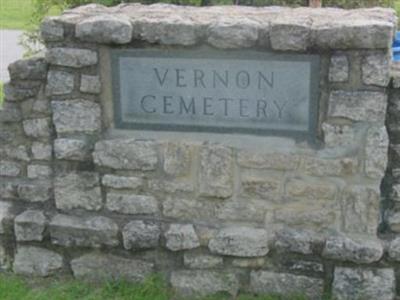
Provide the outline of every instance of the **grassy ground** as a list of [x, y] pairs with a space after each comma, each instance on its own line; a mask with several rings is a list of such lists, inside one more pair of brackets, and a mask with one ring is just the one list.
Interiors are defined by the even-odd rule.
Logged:
[[[142, 284], [132, 284], [121, 282], [117, 283], [110, 283], [100, 286], [96, 286], [74, 281], [68, 281], [44, 280], [27, 281], [18, 277], [11, 275], [0, 275], [0, 299], [3, 300], [95, 300], [193, 300], [193, 297], [183, 299], [178, 297], [168, 288], [162, 280], [156, 277], [150, 278]], [[293, 297], [285, 298], [277, 296], [265, 296], [255, 297], [247, 295], [241, 295], [234, 300], [307, 300], [303, 297]], [[200, 299], [202, 300], [232, 300], [231, 297], [224, 295], [217, 295]]]

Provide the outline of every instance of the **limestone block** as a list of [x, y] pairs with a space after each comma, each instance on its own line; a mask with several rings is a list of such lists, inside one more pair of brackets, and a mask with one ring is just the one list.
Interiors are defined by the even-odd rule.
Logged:
[[99, 131], [101, 128], [101, 109], [99, 104], [89, 101], [81, 99], [75, 99], [77, 100], [59, 101], [52, 101], [51, 105], [53, 112], [53, 122], [58, 134], [78, 132], [84, 132], [93, 133]]
[[400, 213], [393, 210], [390, 210], [385, 217], [386, 221], [389, 226], [391, 231], [398, 233], [400, 233]]
[[371, 234], [376, 234], [379, 223], [379, 215], [380, 195], [379, 186], [374, 186], [352, 185], [347, 187], [343, 190], [342, 197], [343, 216], [344, 220], [343, 224], [345, 232]]
[[264, 267], [266, 264], [266, 259], [263, 257], [259, 258], [236, 258], [232, 260], [232, 266], [241, 268], [245, 268], [258, 269]]
[[331, 201], [335, 200], [336, 196], [338, 190], [335, 184], [325, 181], [315, 181], [307, 180], [300, 178], [290, 178], [286, 183], [285, 187], [286, 195], [291, 198], [297, 198], [309, 200], [316, 200]]
[[388, 53], [379, 53], [369, 54], [364, 56], [362, 64], [362, 77], [364, 84], [369, 85], [375, 85], [384, 87], [388, 86], [390, 79], [390, 58]]
[[77, 24], [75, 30], [75, 34], [77, 38], [86, 42], [106, 43], [115, 44], [125, 44], [130, 42], [132, 38], [132, 26], [129, 19], [125, 16], [119, 15], [98, 15], [96, 16], [92, 16], [84, 19]]
[[124, 214], [157, 214], [159, 211], [158, 203], [156, 199], [152, 196], [140, 195], [128, 194], [117, 192], [109, 192], [107, 195], [106, 207], [108, 210]]
[[102, 216], [91, 217], [87, 218], [57, 214], [51, 221], [49, 225], [51, 240], [53, 244], [69, 247], [91, 247], [98, 248], [102, 246], [107, 246], [114, 247], [119, 245], [118, 233], [119, 231], [118, 225], [110, 219]]
[[62, 24], [58, 22], [56, 17], [46, 17], [42, 22], [40, 26], [40, 34], [42, 38], [45, 42], [52, 42], [59, 41], [63, 40], [64, 36], [64, 29]]
[[173, 251], [177, 251], [197, 248], [201, 245], [198, 237], [194, 229], [193, 225], [189, 224], [171, 224], [166, 232], [164, 232], [164, 236], [166, 240], [166, 246], [169, 250]]
[[57, 95], [61, 95], [68, 94], [72, 92], [74, 88], [74, 74], [64, 71], [59, 71], [51, 70], [48, 72], [47, 79], [46, 93], [48, 96]]
[[220, 267], [223, 265], [223, 258], [219, 256], [212, 255], [203, 253], [196, 251], [188, 251], [184, 253], [184, 265], [189, 268], [194, 269], [210, 269]]
[[54, 140], [54, 151], [56, 159], [61, 159], [77, 161], [87, 161], [90, 156], [90, 146], [86, 140], [82, 139], [59, 138]]
[[146, 221], [138, 220], [136, 221], [132, 221], [125, 225], [122, 231], [123, 241], [124, 248], [128, 250], [135, 249], [133, 250], [140, 249], [156, 248], [159, 244], [160, 237], [161, 231], [160, 225], [156, 223], [151, 221]]
[[242, 257], [254, 257], [266, 255], [269, 251], [268, 243], [269, 239], [267, 232], [263, 229], [237, 226], [235, 227], [223, 228], [211, 239], [208, 246], [211, 252], [223, 255], [237, 256]]
[[9, 73], [12, 80], [42, 80], [46, 78], [47, 70], [47, 66], [46, 62], [44, 58], [39, 56], [35, 56], [29, 58], [17, 60], [9, 65], [8, 68]]
[[219, 292], [226, 292], [235, 297], [239, 289], [239, 281], [235, 274], [221, 271], [222, 272], [202, 270], [192, 270], [188, 271], [174, 271], [172, 272], [170, 281], [173, 288], [177, 291], [179, 295], [188, 296], [204, 296], [218, 293]]
[[33, 83], [33, 85], [31, 86], [25, 86], [20, 84], [20, 82], [16, 83], [17, 82], [10, 83], [8, 82], [4, 84], [3, 89], [4, 95], [4, 99], [9, 102], [13, 102], [22, 101], [36, 96], [39, 90], [40, 83], [39, 81], [33, 82], [29, 81], [29, 83]]
[[132, 139], [123, 139], [119, 140], [105, 140], [96, 143], [93, 155], [95, 164], [99, 166], [109, 167], [115, 169], [140, 170], [153, 170], [157, 168], [158, 159], [156, 143], [149, 141], [140, 141]]
[[34, 181], [22, 182], [17, 185], [17, 191], [18, 197], [22, 200], [30, 202], [45, 202], [51, 199], [52, 193], [52, 186], [50, 182], [46, 180], [44, 181]]
[[13, 267], [13, 271], [17, 274], [33, 276], [39, 276], [46, 277], [55, 273], [60, 270], [63, 266], [63, 260], [62, 256], [55, 252], [42, 248], [35, 247], [31, 246], [19, 246], [16, 253]]
[[334, 124], [327, 122], [322, 122], [322, 128], [324, 135], [324, 141], [326, 147], [335, 148], [347, 148], [351, 151], [358, 147], [357, 142], [359, 140], [355, 127], [350, 125], [342, 124]]
[[112, 255], [106, 255], [94, 253], [90, 253], [82, 256], [71, 261], [71, 267], [75, 278], [79, 279], [83, 279], [91, 281], [103, 281], [126, 280], [132, 282], [141, 282], [145, 279], [150, 276], [153, 270], [153, 264], [142, 260], [129, 259]]
[[400, 237], [398, 237], [389, 242], [390, 243], [388, 249], [388, 254], [391, 259], [396, 261], [400, 261]]
[[100, 77], [98, 76], [94, 76], [81, 74], [81, 80], [80, 91], [84, 93], [95, 94], [99, 94], [101, 91], [101, 84]]
[[139, 188], [143, 186], [143, 179], [142, 179], [138, 177], [131, 177], [112, 175], [108, 174], [103, 176], [102, 181], [103, 186], [104, 186], [115, 189], [135, 189]]
[[27, 146], [22, 145], [16, 146], [17, 145], [13, 146], [10, 146], [0, 147], [0, 156], [2, 157], [6, 157], [12, 159], [29, 162], [31, 160], [30, 159]]
[[337, 176], [341, 177], [350, 176], [358, 173], [359, 163], [356, 157], [330, 158], [323, 158], [307, 156], [303, 160], [303, 167], [306, 174], [320, 177], [327, 176]]
[[229, 18], [224, 18], [222, 17], [209, 26], [207, 34], [208, 35], [207, 42], [211, 45], [217, 48], [224, 49], [246, 48], [253, 47], [257, 43], [259, 32], [261, 26], [257, 21], [246, 18], [235, 19]]
[[49, 118], [39, 118], [41, 119], [36, 119], [24, 120], [23, 122], [23, 126], [25, 134], [30, 137], [37, 138], [46, 138], [50, 137], [51, 133], [50, 120]]
[[386, 115], [387, 96], [384, 92], [364, 91], [351, 91], [353, 92], [337, 90], [339, 91], [332, 91], [329, 98], [329, 106], [328, 117], [338, 117], [347, 118], [356, 121], [363, 121], [384, 123]]
[[100, 188], [99, 176], [97, 173], [87, 172], [78, 172], [76, 173], [72, 173], [65, 175], [58, 175], [55, 177], [54, 188], [56, 207], [62, 210], [67, 210], [77, 208], [83, 208], [89, 210], [99, 210], [102, 206], [102, 200]]
[[163, 203], [163, 212], [164, 216], [177, 219], [184, 220], [188, 220], [198, 219], [196, 220], [205, 219], [209, 219], [214, 217], [216, 208], [215, 202], [209, 201], [199, 201], [195, 199], [188, 198], [184, 198], [168, 197]]
[[270, 200], [276, 202], [280, 202], [282, 197], [283, 192], [282, 189], [283, 189], [282, 184], [283, 178], [280, 176], [271, 175], [267, 176], [246, 175], [242, 175], [241, 186], [242, 184], [242, 189], [241, 196], [248, 198], [257, 199], [263, 199]]
[[395, 275], [393, 270], [388, 268], [382, 269], [368, 269], [354, 268], [356, 269], [341, 267], [335, 267], [332, 289], [332, 296], [336, 299], [340, 300], [363, 299], [372, 299], [391, 300], [395, 298]]
[[252, 271], [250, 274], [250, 290], [255, 293], [260, 294], [275, 294], [288, 297], [299, 294], [304, 295], [309, 299], [322, 299], [323, 293], [324, 283], [323, 279], [309, 277], [300, 275], [296, 275], [285, 273], [279, 273], [268, 271]]
[[5, 234], [7, 230], [7, 223], [14, 218], [14, 214], [12, 212], [12, 204], [4, 201], [0, 201], [0, 234]]
[[27, 177], [33, 179], [50, 178], [52, 174], [52, 170], [51, 166], [45, 165], [41, 165], [31, 164], [27, 166]]
[[7, 123], [20, 122], [22, 119], [22, 113], [16, 102], [7, 102], [9, 101], [2, 103], [2, 108], [0, 111], [0, 122], [3, 123]]
[[[228, 200], [220, 204], [216, 204], [214, 209], [216, 217], [221, 220], [228, 221], [243, 221], [245, 222], [250, 220], [253, 222], [258, 222], [263, 223], [265, 219], [265, 215], [270, 212], [272, 212], [272, 204], [264, 199], [260, 200], [244, 199], [234, 199]], [[203, 204], [203, 200], [201, 200], [199, 205]], [[278, 202], [280, 200], [274, 199]]]
[[11, 181], [9, 182], [5, 180], [1, 180], [0, 183], [0, 194], [3, 199], [13, 199], [17, 197], [17, 185], [13, 182]]
[[286, 228], [279, 230], [275, 234], [274, 241], [274, 247], [280, 250], [297, 253], [301, 254], [308, 255], [313, 253], [313, 247], [318, 244], [323, 244], [323, 239], [314, 232], [307, 230], [295, 229]]
[[367, 176], [374, 179], [383, 179], [386, 170], [388, 159], [388, 154], [389, 140], [386, 127], [382, 126], [383, 127], [372, 127], [368, 130], [367, 135], [366, 150], [365, 148], [366, 153], [365, 170]]
[[243, 150], [238, 152], [238, 162], [240, 166], [247, 168], [263, 169], [267, 169], [285, 171], [294, 170], [298, 168], [300, 161], [300, 157], [297, 155], [292, 153], [272, 152], [264, 152], [266, 153], [258, 152], [251, 152], [247, 150]]
[[52, 147], [50, 144], [39, 142], [33, 142], [32, 144], [31, 151], [34, 159], [37, 160], [45, 160], [47, 161], [51, 159], [52, 155]]
[[294, 260], [289, 260], [285, 262], [285, 266], [291, 271], [299, 272], [314, 273], [322, 274], [324, 271], [324, 267], [322, 263], [314, 261], [307, 261], [303, 260], [293, 259]]
[[89, 66], [97, 64], [98, 60], [97, 53], [94, 51], [86, 49], [66, 48], [62, 48], [54, 47], [56, 48], [51, 48], [47, 50], [46, 55], [46, 60], [49, 64], [69, 67], [78, 68]]
[[22, 171], [21, 165], [18, 163], [12, 161], [0, 160], [0, 176], [11, 177], [16, 177], [20, 175]]
[[357, 263], [372, 263], [380, 260], [383, 254], [383, 248], [382, 244], [379, 239], [370, 236], [362, 235], [338, 235], [334, 236], [329, 236], [326, 241], [325, 247], [322, 254], [326, 258], [333, 259], [343, 261], [349, 261]]
[[163, 180], [156, 179], [152, 180], [149, 180], [148, 183], [150, 189], [157, 192], [169, 193], [184, 192], [193, 192], [194, 190], [194, 184], [192, 180]]
[[347, 56], [343, 54], [336, 54], [331, 57], [330, 61], [329, 74], [329, 81], [332, 82], [344, 82], [348, 81], [349, 77], [349, 62]]
[[191, 149], [189, 145], [175, 143], [169, 142], [163, 146], [163, 155], [164, 159], [163, 168], [166, 174], [177, 177], [182, 176], [188, 175], [190, 171], [191, 163]]
[[17, 241], [42, 241], [47, 221], [45, 216], [42, 211], [34, 210], [27, 210], [17, 216], [14, 221], [14, 230]]
[[214, 145], [215, 146], [207, 146], [202, 148], [200, 154], [200, 163], [199, 186], [199, 191], [202, 196], [206, 196], [224, 198], [230, 197], [233, 192], [233, 163], [232, 150], [226, 147]]

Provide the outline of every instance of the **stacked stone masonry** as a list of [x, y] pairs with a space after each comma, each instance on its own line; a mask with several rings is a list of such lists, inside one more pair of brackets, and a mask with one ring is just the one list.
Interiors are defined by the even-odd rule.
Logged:
[[[202, 295], [220, 292], [236, 295], [240, 292], [283, 294], [303, 293], [311, 299], [321, 299], [324, 293], [331, 293], [335, 299], [395, 299], [400, 286], [396, 281], [400, 258], [400, 191], [399, 88], [396, 79], [392, 82], [390, 48], [398, 19], [392, 10], [377, 8], [345, 11], [340, 9], [217, 7], [195, 8], [159, 4], [153, 5], [124, 4], [111, 8], [95, 5], [88, 5], [64, 12], [61, 16], [46, 19], [41, 26], [41, 33], [46, 45], [45, 55], [19, 60], [9, 66], [11, 81], [5, 85], [5, 102], [0, 114], [0, 266], [19, 274], [39, 276], [66, 274], [90, 280], [123, 278], [138, 282], [155, 272], [163, 272], [173, 288], [183, 295]], [[168, 135], [158, 138], [145, 138], [136, 132], [114, 130], [110, 91], [109, 49], [145, 47], [187, 49], [206, 47], [232, 51], [247, 48], [267, 52], [320, 55], [320, 71], [318, 137], [314, 145], [288, 138], [239, 136], [243, 141], [263, 139], [259, 146], [254, 147], [186, 136], [179, 140]]]

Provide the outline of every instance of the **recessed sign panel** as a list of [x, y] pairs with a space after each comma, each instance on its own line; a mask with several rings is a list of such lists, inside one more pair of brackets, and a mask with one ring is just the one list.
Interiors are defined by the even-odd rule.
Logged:
[[315, 129], [319, 76], [319, 58], [311, 55], [281, 55], [252, 51], [225, 52], [211, 51], [140, 49], [142, 50], [114, 50], [112, 56], [115, 121], [116, 128], [129, 128], [163, 130], [243, 133], [312, 136]]

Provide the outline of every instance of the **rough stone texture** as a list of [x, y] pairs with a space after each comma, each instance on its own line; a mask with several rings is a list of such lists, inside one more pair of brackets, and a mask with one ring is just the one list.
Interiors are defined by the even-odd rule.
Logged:
[[304, 295], [310, 299], [322, 299], [323, 293], [324, 283], [322, 279], [313, 278], [304, 276], [285, 273], [278, 273], [267, 271], [252, 271], [250, 274], [250, 290], [255, 293], [262, 294], [279, 294], [287, 297], [300, 294]]
[[263, 257], [259, 258], [236, 258], [232, 260], [232, 266], [242, 268], [253, 268], [258, 269], [264, 267], [266, 264], [266, 259]]
[[54, 151], [56, 159], [61, 159], [77, 161], [83, 161], [88, 160], [88, 157], [90, 157], [90, 151], [89, 153], [90, 147], [87, 141], [83, 139], [76, 139], [61, 138], [54, 140]]
[[130, 42], [132, 37], [132, 26], [128, 18], [124, 16], [110, 15], [99, 15], [97, 16], [89, 17], [78, 23], [75, 30], [76, 37], [82, 40], [90, 42], [104, 43], [117, 44], [125, 44]]
[[97, 53], [94, 51], [86, 49], [64, 48], [49, 48], [46, 53], [46, 61], [50, 64], [64, 66], [68, 67], [79, 68], [94, 65], [98, 63]]
[[280, 230], [275, 233], [275, 240], [274, 247], [282, 250], [301, 254], [308, 255], [313, 253], [313, 246], [317, 244], [320, 239], [314, 232], [309, 231], [292, 229], [286, 228], [287, 229]]
[[0, 194], [2, 199], [12, 199], [16, 198], [17, 192], [17, 188], [16, 184], [11, 181], [9, 182], [5, 180], [1, 180], [3, 181], [0, 181]]
[[305, 180], [301, 178], [292, 178], [285, 184], [286, 196], [293, 198], [300, 198], [312, 200], [316, 200], [331, 201], [335, 200], [337, 192], [337, 187], [333, 184], [331, 184], [325, 180], [326, 181], [311, 181]]
[[353, 126], [345, 124], [338, 124], [326, 122], [322, 122], [322, 129], [324, 134], [324, 138], [325, 146], [329, 148], [334, 148], [347, 150], [349, 154], [356, 149], [360, 145], [357, 143], [359, 139], [356, 130]]
[[52, 101], [51, 105], [53, 112], [53, 122], [58, 134], [78, 132], [98, 132], [101, 128], [101, 109], [99, 105], [90, 101], [79, 99], [74, 100], [62, 101]]
[[300, 272], [304, 272], [316, 274], [317, 273], [322, 274], [324, 271], [324, 267], [322, 263], [318, 262], [311, 261], [307, 261], [295, 259], [291, 260], [288, 260], [285, 264], [286, 267], [291, 271]]
[[51, 199], [52, 193], [52, 187], [49, 181], [30, 181], [28, 182], [22, 182], [18, 184], [17, 189], [17, 193], [19, 198], [26, 201], [31, 202], [45, 202]]
[[199, 220], [204, 219], [209, 219], [213, 217], [215, 213], [215, 205], [207, 201], [198, 201], [194, 199], [185, 199], [172, 197], [168, 197], [163, 203], [163, 212], [164, 216], [178, 219], [183, 220], [191, 220], [195, 219]]
[[100, 78], [99, 76], [83, 75], [82, 73], [81, 78], [81, 80], [80, 91], [84, 93], [95, 94], [99, 94], [101, 91], [101, 83]]
[[49, 96], [54, 95], [61, 95], [68, 94], [72, 92], [74, 87], [74, 74], [70, 73], [70, 72], [50, 70], [48, 73], [47, 78], [46, 94]]
[[190, 146], [184, 144], [172, 143], [168, 143], [164, 146], [163, 153], [164, 161], [163, 168], [166, 174], [177, 177], [186, 175], [190, 172], [191, 158], [191, 150]]
[[49, 225], [51, 240], [53, 244], [69, 247], [91, 247], [98, 248], [104, 245], [107, 246], [114, 247], [119, 245], [118, 233], [119, 231], [118, 225], [110, 219], [105, 217], [99, 216], [87, 218], [57, 214], [51, 221]]
[[48, 118], [39, 118], [41, 119], [36, 119], [24, 120], [23, 122], [23, 126], [25, 134], [30, 137], [37, 138], [48, 138], [51, 134], [50, 119]]
[[21, 214], [16, 217], [14, 223], [14, 230], [17, 241], [42, 241], [45, 228], [46, 224], [46, 218], [42, 211], [34, 210], [27, 210]]
[[331, 117], [341, 117], [350, 119], [356, 121], [361, 121], [378, 122], [383, 123], [386, 115], [387, 95], [381, 92], [363, 91], [356, 91], [352, 92], [342, 91], [334, 91], [330, 93], [329, 102], [329, 108], [328, 115]]
[[20, 164], [15, 162], [11, 161], [0, 160], [0, 176], [11, 177], [15, 177], [19, 176], [21, 172], [21, 168]]
[[102, 206], [102, 202], [99, 177], [97, 173], [87, 172], [80, 172], [78, 173], [71, 173], [67, 175], [62, 175], [56, 176], [54, 184], [54, 190], [56, 206], [58, 209], [67, 210], [77, 208], [83, 208], [89, 210], [99, 210]]
[[250, 198], [265, 199], [278, 202], [281, 201], [282, 195], [282, 185], [283, 177], [274, 175], [266, 176], [261, 178], [255, 175], [242, 175], [242, 181], [241, 183], [242, 187], [242, 191], [241, 195], [245, 197]]
[[153, 264], [140, 260], [129, 259], [112, 255], [106, 255], [94, 253], [82, 256], [71, 261], [71, 266], [74, 276], [79, 279], [81, 278], [92, 281], [97, 281], [102, 280], [106, 281], [121, 280], [125, 280], [135, 282], [141, 282], [149, 276], [153, 270]]
[[234, 296], [238, 293], [239, 287], [239, 283], [238, 278], [234, 274], [227, 272], [208, 271], [204, 270], [188, 271], [174, 271], [172, 272], [170, 281], [172, 286], [180, 295], [189, 296], [204, 296], [218, 293], [219, 292], [226, 292]]
[[200, 253], [196, 252], [198, 251], [190, 251], [184, 253], [184, 265], [189, 268], [194, 269], [210, 269], [220, 267], [223, 265], [223, 258], [218, 256], [208, 254]]
[[187, 192], [193, 192], [195, 188], [193, 182], [189, 180], [185, 179], [186, 180], [167, 180], [169, 181], [156, 179], [157, 180], [149, 180], [149, 186], [153, 191], [166, 193]]
[[137, 195], [128, 194], [113, 192], [107, 193], [107, 199], [106, 206], [108, 210], [124, 214], [157, 214], [159, 211], [157, 200], [153, 196]]
[[380, 179], [384, 177], [386, 169], [388, 157], [388, 152], [389, 140], [386, 127], [382, 126], [383, 127], [371, 127], [368, 131], [367, 135], [366, 150], [366, 154], [365, 171], [367, 176], [374, 179]]
[[347, 56], [343, 54], [336, 54], [331, 57], [329, 71], [329, 81], [332, 82], [344, 82], [348, 81], [349, 77], [349, 62]]
[[400, 237], [398, 237], [391, 241], [390, 242], [388, 248], [388, 254], [391, 259], [396, 261], [400, 261]]
[[149, 141], [139, 141], [132, 139], [128, 139], [124, 140], [107, 140], [96, 143], [93, 155], [94, 161], [97, 165], [115, 169], [148, 170], [154, 170], [158, 162], [156, 143]]
[[27, 147], [23, 145], [18, 146], [14, 145], [16, 146], [10, 146], [0, 147], [0, 156], [3, 157], [9, 157], [7, 158], [12, 159], [29, 162], [30, 160], [29, 154], [28, 151], [28, 147]]
[[125, 225], [122, 231], [123, 241], [124, 248], [128, 250], [133, 249], [142, 249], [153, 248], [158, 247], [161, 233], [160, 225], [154, 222], [150, 221], [143, 221], [139, 220], [137, 221], [132, 221]]
[[369, 85], [375, 85], [384, 87], [388, 86], [390, 79], [390, 58], [388, 54], [384, 52], [380, 53], [376, 53], [367, 55], [363, 58], [362, 67], [362, 77], [364, 84]]
[[300, 161], [299, 156], [293, 153], [271, 152], [261, 153], [263, 152], [238, 151], [238, 162], [240, 166], [248, 168], [263, 169], [280, 170], [285, 171], [294, 170], [298, 168]]
[[40, 34], [44, 41], [49, 42], [53, 42], [62, 40], [64, 37], [64, 30], [63, 25], [57, 22], [57, 17], [46, 17], [43, 21], [40, 26]]
[[357, 263], [372, 263], [380, 260], [383, 254], [383, 247], [381, 242], [376, 238], [369, 236], [355, 235], [349, 236], [339, 235], [334, 236], [329, 236], [326, 241], [325, 247], [322, 254], [326, 258], [344, 261], [349, 261]]
[[50, 160], [52, 156], [52, 147], [50, 144], [38, 142], [35, 142], [32, 144], [31, 151], [34, 159], [39, 160]]
[[393, 269], [361, 269], [355, 268], [355, 269], [340, 267], [335, 268], [332, 292], [334, 299], [342, 300], [359, 299], [372, 299], [391, 300], [395, 298], [395, 275]]
[[11, 211], [12, 207], [11, 203], [0, 201], [0, 234], [5, 234], [6, 232], [6, 226], [7, 224], [14, 216]]
[[9, 65], [8, 68], [9, 73], [12, 80], [42, 80], [46, 78], [47, 69], [47, 65], [43, 57], [35, 56], [30, 58], [17, 60]]
[[[226, 201], [221, 204], [216, 203], [215, 213], [217, 218], [221, 220], [228, 221], [241, 221], [245, 222], [249, 220], [256, 222], [263, 223], [267, 213], [271, 212], [272, 208], [271, 202], [263, 200], [239, 199], [235, 200], [230, 200]], [[279, 202], [279, 198], [273, 201]], [[203, 201], [200, 202], [202, 205]]]
[[29, 81], [25, 84], [23, 84], [21, 80], [16, 82], [11, 82], [5, 83], [3, 87], [4, 96], [4, 100], [13, 102], [22, 101], [36, 96], [39, 90], [40, 81]]
[[386, 215], [385, 218], [386, 221], [389, 226], [390, 230], [397, 233], [400, 233], [400, 213], [392, 210], [389, 210]]
[[13, 268], [14, 272], [17, 274], [32, 276], [40, 276], [45, 277], [51, 275], [60, 270], [63, 266], [63, 260], [61, 256], [55, 252], [42, 248], [35, 247], [31, 246], [19, 246], [16, 253]]
[[200, 171], [199, 186], [200, 194], [204, 196], [226, 198], [232, 195], [233, 189], [233, 163], [232, 150], [224, 147], [215, 145], [202, 148], [200, 155]]
[[117, 189], [136, 189], [142, 186], [143, 185], [143, 181], [141, 178], [137, 177], [130, 177], [111, 175], [104, 175], [102, 179], [102, 184], [107, 187]]
[[208, 246], [211, 252], [223, 255], [237, 256], [242, 257], [254, 257], [266, 255], [269, 251], [268, 242], [269, 240], [267, 232], [263, 229], [244, 227], [228, 227], [220, 230], [210, 241]]
[[320, 177], [327, 176], [337, 176], [342, 177], [354, 175], [358, 172], [359, 163], [357, 157], [347, 157], [335, 159], [336, 158], [323, 158], [307, 156], [308, 157], [304, 157], [303, 165], [304, 171], [307, 174]]
[[194, 229], [193, 225], [189, 224], [171, 224], [168, 229], [164, 234], [166, 241], [166, 246], [169, 250], [176, 251], [191, 249], [196, 248], [200, 246], [200, 242], [198, 237]]
[[45, 178], [50, 178], [52, 174], [52, 170], [51, 166], [45, 165], [37, 165], [33, 164], [27, 166], [27, 177], [32, 179]]

